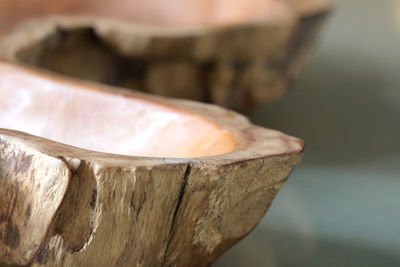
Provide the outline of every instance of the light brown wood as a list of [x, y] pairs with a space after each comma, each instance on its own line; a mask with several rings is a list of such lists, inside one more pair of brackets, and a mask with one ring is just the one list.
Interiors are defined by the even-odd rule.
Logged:
[[283, 94], [300, 73], [310, 49], [331, 6], [324, 0], [197, 0], [193, 1], [177, 0], [164, 1], [158, 0], [143, 1], [101, 0], [2, 0], [0, 4], [0, 33], [4, 34], [0, 41], [0, 57], [37, 66], [75, 77], [168, 96], [211, 102], [236, 110], [245, 111], [272, 100]]
[[292, 169], [300, 160], [304, 145], [300, 140], [276, 131], [254, 126], [244, 116], [215, 106], [180, 100], [174, 100], [66, 79], [0, 61], [0, 129], [0, 171], [0, 266], [208, 266], [255, 227], [264, 215], [278, 191], [287, 179]]
[[0, 61], [0, 266], [208, 266], [255, 227], [264, 215], [294, 166], [300, 161], [304, 145], [302, 141], [279, 132], [254, 126], [244, 117], [236, 113], [210, 105], [170, 99], [74, 80], [16, 65], [21, 62], [79, 78], [128, 87], [157, 94], [209, 101], [242, 110], [275, 97], [283, 91], [287, 82], [297, 75], [310, 43], [329, 6], [315, 0], [192, 1], [190, 5], [180, 0], [169, 1], [169, 6], [158, 0], [125, 2], [100, 0], [20, 1], [2, 0], [0, 4], [0, 56], [13, 64]]

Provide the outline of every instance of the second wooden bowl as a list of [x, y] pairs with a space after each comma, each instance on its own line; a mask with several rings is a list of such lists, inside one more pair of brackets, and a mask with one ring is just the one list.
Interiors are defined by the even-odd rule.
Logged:
[[154, 0], [149, 1], [137, 0], [130, 1], [120, 0], [62, 0], [55, 2], [51, 0], [1, 0], [0, 5], [0, 32], [4, 33], [0, 41], [0, 57], [34, 65], [78, 78], [86, 79], [166, 96], [210, 102], [235, 110], [245, 111], [276, 98], [282, 94], [298, 76], [310, 49], [330, 8], [324, 0], [223, 0], [195, 1], [173, 0], [168, 1]]

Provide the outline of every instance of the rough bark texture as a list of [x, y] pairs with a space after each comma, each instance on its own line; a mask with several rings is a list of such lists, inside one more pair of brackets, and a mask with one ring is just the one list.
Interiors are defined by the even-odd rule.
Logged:
[[122, 156], [120, 160], [108, 159], [93, 152], [72, 152], [63, 145], [10, 130], [0, 130], [0, 219], [0, 265], [70, 266], [207, 266], [255, 227], [267, 210], [276, 194], [288, 177], [292, 168], [301, 159], [301, 152], [292, 154], [257, 158], [213, 165], [201, 160], [155, 160], [155, 163], [128, 160]]
[[[277, 193], [301, 158], [303, 149], [301, 141], [278, 132], [254, 126], [242, 116], [214, 106], [142, 95], [137, 93], [121, 92], [114, 88], [90, 86], [80, 82], [81, 90], [100, 91], [127, 97], [135, 97], [200, 117], [233, 134], [237, 146], [229, 153], [212, 156], [181, 159], [126, 156], [96, 152], [66, 145], [13, 130], [0, 129], [0, 266], [208, 266], [255, 227], [267, 211]], [[239, 110], [244, 110], [277, 97], [299, 73], [308, 50], [328, 9], [326, 5], [315, 5], [313, 0], [286, 0], [294, 5], [294, 15], [276, 23], [259, 23], [232, 27], [200, 28], [185, 30], [145, 27], [93, 17], [75, 17], [63, 16], [45, 17], [22, 23], [16, 29], [0, 37], [0, 57], [10, 61], [19, 61], [72, 76], [164, 95], [208, 101]], [[57, 85], [70, 85], [74, 82], [44, 75], [12, 66], [12, 71], [27, 72], [20, 77], [7, 79], [2, 75], [3, 85], [15, 82], [29, 87], [33, 75], [37, 83], [46, 80], [47, 88], [57, 89]]]
[[[94, 85], [86, 85], [2, 62], [0, 66], [0, 97], [36, 95], [31, 107], [12, 119], [26, 122], [26, 118], [34, 119], [38, 116], [54, 118], [51, 110], [39, 115], [44, 102], [55, 92], [60, 92], [64, 97], [52, 102], [54, 113], [63, 112], [75, 119], [82, 118], [83, 113], [68, 107], [68, 101], [73, 95], [86, 91], [112, 99], [136, 99], [132, 106], [150, 104], [150, 112], [154, 112], [157, 105], [165, 107], [164, 112], [175, 112], [181, 119], [190, 114], [207, 121], [226, 134], [225, 138], [233, 138], [234, 145], [224, 152], [202, 156], [193, 155], [186, 158], [130, 156], [97, 152], [59, 143], [51, 140], [8, 129], [0, 129], [0, 266], [207, 266], [254, 228], [264, 215], [279, 190], [288, 177], [292, 169], [300, 160], [304, 146], [302, 141], [279, 132], [252, 125], [244, 116], [215, 106], [180, 100], [169, 99]], [[80, 130], [71, 121], [63, 120], [58, 126], [67, 132]], [[4, 102], [0, 113], [3, 117], [16, 110], [14, 106]], [[87, 117], [87, 126], [100, 123], [107, 124], [107, 121], [93, 121], [95, 117]], [[35, 95], [35, 87], [42, 85], [47, 94]], [[176, 133], [192, 125], [182, 124], [175, 129]], [[96, 96], [92, 95], [80, 105], [88, 105]], [[42, 124], [54, 128], [47, 119]], [[145, 116], [144, 108], [136, 116]], [[64, 105], [66, 109], [58, 110], [58, 105]], [[101, 107], [105, 109], [106, 103], [101, 101]], [[163, 123], [165, 117], [157, 113]], [[210, 131], [207, 138], [214, 139]], [[115, 129], [104, 128], [107, 132]], [[150, 132], [149, 138], [155, 138]]]
[[260, 22], [233, 26], [203, 27], [184, 29], [146, 27], [113, 20], [101, 19], [94, 17], [56, 16], [39, 19], [20, 25], [17, 31], [0, 42], [1, 56], [79, 78], [87, 79], [161, 95], [210, 102], [235, 110], [244, 111], [279, 97], [299, 75], [311, 47], [329, 10], [329, 5], [319, 0], [285, 0], [291, 7], [281, 20]]

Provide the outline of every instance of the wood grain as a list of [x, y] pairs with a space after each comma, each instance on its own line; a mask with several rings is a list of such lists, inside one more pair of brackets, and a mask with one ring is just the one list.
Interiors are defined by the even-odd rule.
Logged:
[[[199, 150], [194, 149], [190, 157], [151, 157], [102, 153], [56, 142], [49, 139], [10, 129], [0, 129], [0, 266], [208, 266], [255, 227], [267, 211], [277, 193], [301, 158], [304, 146], [301, 140], [276, 131], [254, 126], [244, 116], [215, 106], [180, 100], [174, 100], [69, 80], [49, 74], [4, 63], [0, 64], [0, 95], [12, 88], [12, 93], [19, 95], [27, 88], [32, 87], [27, 93], [35, 94], [35, 86], [42, 84], [47, 91], [41, 96], [46, 99], [53, 93], [67, 89], [72, 95], [87, 91], [100, 95], [104, 93], [107, 100], [121, 95], [120, 101], [135, 99], [133, 107], [141, 103], [149, 106], [148, 112], [154, 112], [156, 106], [164, 107], [182, 118], [190, 115], [219, 127], [219, 131], [230, 134], [221, 138], [233, 138], [234, 146], [227, 142], [227, 151], [201, 157], [194, 154]], [[68, 102], [70, 96], [58, 100], [52, 107], [65, 106], [64, 112], [74, 112], [73, 118], [79, 118], [83, 115], [67, 106], [77, 101]], [[35, 118], [37, 111], [31, 110], [14, 119]], [[64, 120], [58, 125], [75, 130], [73, 121]], [[56, 112], [45, 112], [39, 116], [52, 118]], [[12, 113], [14, 106], [10, 105], [2, 116]], [[198, 146], [217, 133], [209, 133]], [[171, 149], [180, 143], [165, 142], [164, 147], [172, 144]], [[32, 104], [42, 108], [38, 97]], [[178, 125], [175, 131], [177, 136], [182, 128]], [[87, 128], [94, 123], [87, 118]], [[88, 104], [96, 98], [92, 97], [85, 100]], [[54, 127], [50, 122], [46, 127]], [[153, 124], [158, 121], [148, 121]]]
[[[14, 4], [0, 12], [0, 20], [13, 21], [11, 26], [5, 27], [3, 36], [0, 40], [0, 57], [29, 64], [70, 76], [171, 97], [188, 99], [213, 103], [239, 111], [247, 111], [281, 96], [299, 76], [312, 46], [330, 10], [330, 5], [324, 0], [254, 0], [225, 2], [221, 0], [202, 2], [205, 8], [194, 11], [186, 4], [176, 0], [169, 2], [171, 6], [175, 4], [190, 13], [186, 18], [185, 13], [168, 14], [176, 9], [166, 6], [164, 11], [157, 12], [150, 8], [152, 0], [145, 6], [139, 5], [140, 1], [132, 1], [133, 6], [123, 10], [117, 5], [106, 9], [106, 5], [95, 5], [89, 0], [83, 0], [81, 6], [71, 0], [62, 0], [66, 3], [57, 8], [48, 5], [32, 14], [24, 12], [19, 19], [8, 18], [9, 14], [20, 14], [22, 9]], [[211, 9], [214, 13], [206, 13], [210, 17], [199, 15]], [[148, 14], [145, 20], [142, 14]], [[5, 0], [5, 3], [15, 1]]]

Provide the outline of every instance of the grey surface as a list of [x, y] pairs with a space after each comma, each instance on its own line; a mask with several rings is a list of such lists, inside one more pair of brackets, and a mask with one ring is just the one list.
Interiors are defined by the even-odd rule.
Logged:
[[318, 46], [296, 87], [282, 99], [251, 114], [251, 119], [257, 124], [281, 130], [304, 139], [308, 146], [303, 162], [295, 171], [274, 202], [269, 212], [256, 229], [240, 243], [223, 256], [214, 266], [220, 267], [255, 266], [400, 266], [400, 51], [400, 0], [336, 0], [334, 13], [327, 24]]

